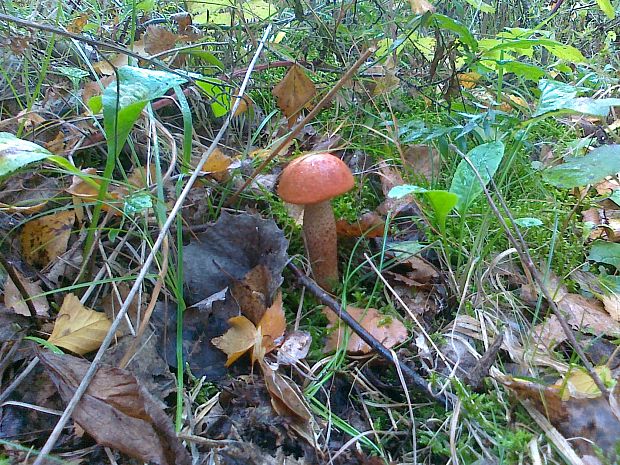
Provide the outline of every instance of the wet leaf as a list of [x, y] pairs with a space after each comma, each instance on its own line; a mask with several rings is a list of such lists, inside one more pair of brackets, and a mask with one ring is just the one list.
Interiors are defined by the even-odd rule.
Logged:
[[75, 214], [73, 210], [67, 210], [58, 212], [28, 221], [23, 227], [20, 238], [22, 250], [25, 259], [29, 264], [41, 267], [45, 267], [65, 252], [66, 252], [69, 240], [75, 219]]
[[32, 142], [20, 139], [9, 133], [4, 132], [0, 132], [0, 177], [5, 176], [31, 163], [45, 159], [53, 154], [48, 150]]
[[[49, 316], [49, 305], [44, 295], [42, 297], [43, 291], [40, 285], [27, 279], [16, 269], [15, 272], [31, 298], [38, 316]], [[7, 278], [4, 288], [4, 302], [7, 308], [11, 309], [17, 314], [26, 316], [30, 316], [30, 311], [27, 305], [23, 300], [21, 294], [11, 279]]]
[[67, 294], [65, 297], [55, 322], [53, 332], [47, 341], [72, 352], [81, 355], [91, 352], [99, 348], [111, 325], [111, 322], [104, 313], [94, 311], [83, 306], [77, 297], [73, 294]]
[[[348, 306], [346, 311], [367, 330], [372, 335], [387, 348], [390, 348], [405, 341], [408, 336], [408, 332], [403, 323], [393, 317], [380, 314], [376, 309], [370, 308], [366, 309]], [[346, 325], [342, 322], [338, 323], [338, 319], [331, 310], [324, 308], [323, 312], [327, 317], [330, 322], [329, 329], [337, 326], [337, 330], [332, 333], [327, 339], [324, 350], [327, 352], [335, 350], [342, 344]], [[369, 353], [372, 349], [357, 334], [353, 333], [349, 336], [347, 347], [347, 352], [353, 354], [364, 354]]]
[[[128, 371], [103, 365], [100, 367], [72, 415], [73, 420], [101, 445], [113, 448], [140, 461], [161, 465], [191, 465], [190, 456], [176, 436], [171, 422], [163, 410], [133, 376]], [[70, 400], [90, 365], [88, 361], [67, 355], [57, 355], [40, 351], [38, 355], [62, 398], [66, 403]]]
[[290, 69], [282, 81], [275, 86], [272, 92], [273, 96], [277, 99], [277, 104], [289, 121], [289, 127], [291, 127], [299, 114], [315, 95], [316, 91], [314, 83], [310, 80], [301, 66], [294, 64]]

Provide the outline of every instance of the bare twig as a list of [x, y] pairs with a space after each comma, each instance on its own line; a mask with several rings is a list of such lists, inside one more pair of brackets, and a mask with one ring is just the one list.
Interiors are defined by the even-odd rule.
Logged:
[[[300, 283], [304, 286], [317, 298], [337, 315], [341, 319], [365, 342], [379, 355], [387, 361], [391, 363], [397, 363], [388, 349], [362, 327], [360, 323], [356, 320], [344, 309], [340, 305], [335, 299], [316, 284], [312, 279], [307, 276], [296, 266], [290, 261], [287, 266], [294, 274]], [[406, 365], [398, 363], [399, 369], [406, 378], [410, 381], [412, 386], [436, 402], [442, 405], [447, 409], [451, 409], [453, 401], [451, 397], [444, 395], [437, 395], [433, 393], [429, 384], [418, 374]]]
[[246, 88], [248, 84], [253, 67], [258, 59], [266, 41], [271, 33], [272, 26], [268, 25], [251, 62], [249, 69], [240, 87], [239, 94], [226, 120], [214, 138], [208, 150], [204, 153], [172, 208], [135, 281], [92, 362], [58, 422], [50, 435], [33, 465], [42, 465], [58, 439], [65, 425], [75, 409], [97, 371], [104, 353], [113, 340], [117, 329], [122, 321], [148, 272], [169, 230], [193, 185], [198, 177], [201, 169], [217, 146], [228, 127], [241, 101]]
[[344, 84], [350, 80], [357, 71], [375, 51], [375, 48], [370, 48], [360, 56], [360, 57], [332, 88], [307, 115], [306, 117], [293, 128], [286, 138], [273, 149], [270, 154], [254, 171], [245, 182], [231, 197], [227, 203], [233, 204], [238, 197], [253, 181], [260, 172], [285, 148], [299, 133], [332, 99]]
[[35, 307], [31, 297], [21, 281], [14, 267], [10, 261], [6, 259], [0, 251], [0, 265], [5, 269], [11, 280], [18, 290], [23, 300], [26, 304], [30, 312], [30, 316], [35, 316], [37, 315]]
[[466, 161], [476, 176], [491, 208], [505, 232], [510, 242], [516, 250], [524, 267], [528, 269], [534, 281], [540, 289], [554, 315], [558, 318], [561, 327], [573, 349], [579, 357], [588, 373], [593, 380], [600, 391], [607, 399], [610, 403], [610, 395], [609, 391], [596, 372], [577, 341], [565, 318], [546, 285], [543, 277], [533, 261], [526, 242], [523, 237], [518, 226], [515, 222], [513, 217], [491, 178], [490, 182], [500, 202], [502, 209], [511, 222], [517, 237], [515, 237], [495, 202], [491, 196], [491, 194], [480, 174], [469, 158], [454, 145], [449, 146]]

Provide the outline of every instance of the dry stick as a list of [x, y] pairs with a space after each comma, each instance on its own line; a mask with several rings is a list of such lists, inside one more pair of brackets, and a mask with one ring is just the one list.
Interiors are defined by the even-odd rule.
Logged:
[[318, 113], [327, 105], [342, 86], [353, 77], [359, 67], [363, 65], [370, 56], [375, 50], [372, 46], [359, 57], [359, 58], [334, 86], [319, 102], [308, 114], [305, 118], [294, 127], [285, 139], [272, 150], [270, 155], [258, 166], [245, 182], [231, 197], [228, 201], [228, 205], [232, 205], [238, 197], [252, 182], [261, 171], [283, 150]]
[[158, 251], [161, 246], [183, 203], [200, 173], [201, 169], [217, 146], [228, 127], [241, 101], [251, 75], [253, 67], [258, 59], [266, 41], [271, 33], [272, 27], [270, 23], [267, 27], [251, 62], [246, 75], [240, 87], [239, 94], [225, 122], [214, 138], [208, 150], [204, 153], [172, 208], [170, 213], [148, 255], [134, 284], [128, 294], [91, 364], [58, 422], [42, 449], [33, 465], [43, 465], [45, 458], [52, 450], [62, 431], [97, 371], [104, 353], [114, 339], [115, 334], [129, 307], [137, 293], [153, 262]]
[[[308, 277], [296, 266], [290, 261], [287, 266], [292, 271], [299, 282], [349, 326], [356, 334], [384, 359], [391, 363], [397, 364], [389, 350], [367, 331], [345, 310], [340, 305], [337, 301], [315, 283], [312, 279]], [[449, 410], [452, 406], [452, 401], [451, 397], [440, 395], [435, 395], [430, 386], [422, 377], [406, 365], [398, 362], [398, 367], [405, 377], [411, 382], [413, 387], [443, 406]]]
[[37, 315], [35, 307], [31, 297], [21, 281], [15, 269], [11, 263], [6, 259], [2, 253], [0, 253], [0, 265], [5, 269], [11, 280], [14, 284], [18, 290], [22, 298], [26, 304], [30, 312], [30, 316], [35, 316]]
[[613, 412], [615, 411], [609, 397], [610, 393], [596, 372], [578, 343], [573, 333], [548, 289], [545, 285], [544, 280], [538, 269], [534, 264], [528, 247], [521, 233], [503, 199], [492, 180], [490, 181], [500, 202], [502, 208], [510, 220], [516, 232], [518, 239], [514, 236], [505, 220], [491, 196], [491, 194], [486, 185], [479, 172], [468, 157], [455, 146], [451, 144], [450, 147], [465, 160], [473, 171], [479, 182], [490, 206], [505, 232], [509, 240], [517, 252], [524, 267], [529, 270], [530, 274], [541, 291], [553, 313], [557, 317], [564, 332], [569, 342], [581, 360], [588, 373], [593, 380], [600, 391], [607, 399]]

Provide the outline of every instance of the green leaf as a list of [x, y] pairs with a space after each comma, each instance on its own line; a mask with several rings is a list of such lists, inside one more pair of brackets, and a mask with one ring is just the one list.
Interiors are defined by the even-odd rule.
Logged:
[[105, 89], [102, 97], [104, 120], [104, 128], [108, 142], [109, 152], [115, 158], [121, 151], [135, 122], [148, 102], [154, 99], [161, 97], [172, 87], [185, 83], [187, 79], [168, 72], [153, 70], [148, 70], [129, 66], [125, 66], [118, 69], [119, 81], [111, 84]]
[[579, 50], [569, 45], [566, 45], [551, 39], [539, 38], [541, 39], [528, 39], [508, 40], [501, 43], [490, 48], [485, 54], [503, 50], [513, 51], [526, 50], [530, 49], [535, 46], [543, 46], [553, 55], [562, 60], [578, 63], [586, 62], [587, 60]]
[[478, 43], [469, 29], [469, 28], [462, 23], [442, 14], [434, 13], [431, 18], [439, 28], [450, 30], [458, 35], [463, 43], [464, 44], [469, 46], [472, 51], [476, 51], [478, 48]]
[[484, 13], [493, 14], [494, 14], [496, 10], [495, 9], [492, 5], [486, 3], [481, 0], [466, 0], [466, 2], [478, 10], [479, 10]]
[[620, 105], [620, 98], [593, 99], [588, 97], [577, 97], [578, 93], [583, 89], [564, 83], [552, 80], [542, 79], [539, 83], [539, 87], [541, 94], [538, 107], [533, 116], [538, 116], [552, 112], [559, 112], [580, 113], [606, 117], [609, 113], [612, 106]]
[[583, 186], [601, 181], [606, 177], [617, 174], [620, 170], [620, 145], [605, 145], [594, 150], [582, 157], [570, 158], [566, 159], [563, 164], [547, 169], [543, 174], [544, 180], [556, 187], [565, 188], [571, 188]]
[[138, 192], [127, 197], [124, 201], [124, 206], [123, 210], [126, 215], [131, 216], [135, 215], [135, 214], [152, 207], [153, 206], [152, 199], [150, 194], [145, 192]]
[[526, 228], [537, 227], [543, 225], [543, 223], [540, 219], [531, 217], [525, 217], [523, 218], [518, 218], [514, 220], [517, 225], [521, 227]]
[[457, 204], [459, 199], [458, 195], [444, 190], [428, 190], [425, 194], [434, 211], [434, 221], [442, 234], [444, 234], [447, 217], [448, 215]]
[[223, 116], [230, 111], [231, 105], [231, 99], [229, 94], [226, 90], [227, 86], [225, 82], [215, 78], [211, 78], [207, 81], [203, 80], [197, 80], [196, 83], [211, 99], [211, 108], [214, 114], [214, 116], [219, 117]]
[[620, 244], [606, 241], [595, 241], [592, 245], [588, 259], [597, 262], [611, 265], [620, 270]]
[[179, 52], [182, 54], [188, 54], [196, 57], [201, 59], [219, 69], [222, 70], [224, 69], [224, 64], [212, 53], [202, 49], [198, 48], [192, 48]]
[[418, 241], [402, 241], [402, 242], [389, 243], [387, 248], [394, 256], [397, 260], [402, 261], [409, 259], [411, 256], [415, 255], [425, 248], [427, 245], [422, 244]]
[[613, 6], [612, 5], [610, 0], [596, 0], [599, 7], [604, 14], [611, 20], [615, 19], [615, 11]]
[[517, 76], [521, 77], [525, 79], [534, 81], [538, 81], [548, 73], [541, 67], [522, 62], [516, 61], [503, 61], [499, 64], [501, 64], [503, 68], [505, 73], [513, 73]]
[[[483, 188], [480, 183], [475, 173], [469, 165], [466, 160], [461, 160], [457, 168], [451, 184], [450, 191], [459, 197], [456, 207], [460, 213], [464, 213], [475, 198], [483, 192]], [[503, 158], [505, 149], [504, 144], [500, 141], [493, 142], [480, 145], [468, 152], [467, 157], [479, 173], [483, 181], [485, 186], [490, 180], [497, 170]]]
[[17, 138], [13, 134], [2, 132], [0, 135], [0, 178], [31, 163], [45, 159], [53, 154], [46, 149], [32, 142]]
[[37, 343], [51, 351], [53, 353], [59, 355], [64, 355], [64, 352], [62, 350], [52, 343], [44, 339], [34, 336], [27, 336], [23, 339], [30, 340], [31, 340]]
[[458, 202], [458, 195], [444, 190], [428, 190], [422, 187], [413, 185], [400, 185], [392, 188], [388, 193], [388, 197], [397, 199], [412, 194], [424, 194], [434, 213], [434, 221], [441, 233], [445, 233], [445, 226], [447, 217], [450, 212]]

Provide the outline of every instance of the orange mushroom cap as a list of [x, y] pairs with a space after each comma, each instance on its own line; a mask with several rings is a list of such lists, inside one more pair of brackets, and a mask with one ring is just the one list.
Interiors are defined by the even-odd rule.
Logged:
[[325, 201], [342, 194], [352, 189], [354, 185], [354, 178], [348, 166], [340, 159], [329, 153], [309, 153], [294, 160], [285, 168], [281, 174], [278, 187], [278, 195], [286, 202], [294, 204], [313, 204]]

